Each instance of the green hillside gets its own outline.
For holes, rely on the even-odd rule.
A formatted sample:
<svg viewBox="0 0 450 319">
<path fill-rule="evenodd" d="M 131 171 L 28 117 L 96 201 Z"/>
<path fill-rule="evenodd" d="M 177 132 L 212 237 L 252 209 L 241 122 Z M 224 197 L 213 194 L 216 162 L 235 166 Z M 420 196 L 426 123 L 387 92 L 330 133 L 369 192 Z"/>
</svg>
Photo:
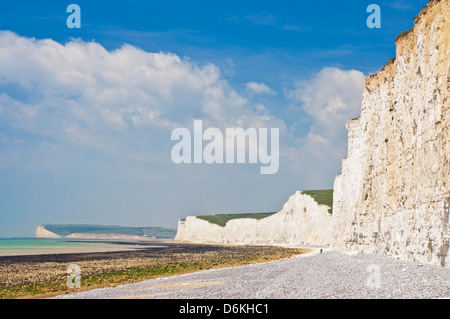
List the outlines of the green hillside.
<svg viewBox="0 0 450 319">
<path fill-rule="evenodd" d="M 301 192 L 312 197 L 320 204 L 326 205 L 330 208 L 328 213 L 332 214 L 333 200 L 333 190 L 310 190 L 308 191 L 303 191 Z"/>
<path fill-rule="evenodd" d="M 205 220 L 211 223 L 216 224 L 222 227 L 224 227 L 229 220 L 236 219 L 250 218 L 255 219 L 262 219 L 270 216 L 276 213 L 248 213 L 246 214 L 225 214 L 213 215 L 201 216 L 197 216 L 197 218 Z"/>
<path fill-rule="evenodd" d="M 198 218 L 220 226 L 224 228 L 227 222 L 233 219 L 241 219 L 245 218 L 262 219 L 270 216 L 276 213 L 250 213 L 246 214 L 221 214 L 215 215 L 195 216 Z M 310 190 L 306 191 L 301 192 L 314 198 L 314 200 L 320 204 L 326 205 L 330 207 L 329 212 L 332 215 L 333 197 L 333 190 Z"/>
<path fill-rule="evenodd" d="M 115 226 L 111 225 L 107 226 L 101 225 L 44 225 L 45 229 L 61 236 L 66 236 L 75 233 L 102 234 L 109 234 L 132 235 L 154 237 L 164 239 L 173 239 L 176 234 L 176 229 L 172 229 L 159 227 L 133 227 Z"/>
</svg>

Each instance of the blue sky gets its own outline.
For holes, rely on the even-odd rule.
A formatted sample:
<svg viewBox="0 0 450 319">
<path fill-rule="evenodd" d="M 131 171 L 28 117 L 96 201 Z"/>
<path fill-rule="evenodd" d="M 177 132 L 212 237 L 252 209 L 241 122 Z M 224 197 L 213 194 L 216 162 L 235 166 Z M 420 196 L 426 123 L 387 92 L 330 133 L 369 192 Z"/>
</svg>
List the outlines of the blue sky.
<svg viewBox="0 0 450 319">
<path fill-rule="evenodd" d="M 176 227 L 177 219 L 192 214 L 278 211 L 291 194 L 300 189 L 332 188 L 334 177 L 340 170 L 340 159 L 346 155 L 345 121 L 358 115 L 363 81 L 366 76 L 379 70 L 395 53 L 394 41 L 397 35 L 413 26 L 413 19 L 427 1 L 143 1 L 17 1 L 0 2 L 0 226 L 0 236 L 32 236 L 36 225 L 48 223 L 87 223 Z M 175 165 L 170 160 L 170 133 L 174 125 L 190 126 L 193 119 L 202 119 L 213 126 L 223 128 L 240 124 L 246 127 L 279 127 L 281 150 L 280 171 L 272 176 L 261 176 L 256 165 Z M 381 5 L 381 29 L 368 29 L 366 7 L 372 3 Z M 73 2 L 81 7 L 81 29 L 68 29 L 66 8 Z"/>
</svg>

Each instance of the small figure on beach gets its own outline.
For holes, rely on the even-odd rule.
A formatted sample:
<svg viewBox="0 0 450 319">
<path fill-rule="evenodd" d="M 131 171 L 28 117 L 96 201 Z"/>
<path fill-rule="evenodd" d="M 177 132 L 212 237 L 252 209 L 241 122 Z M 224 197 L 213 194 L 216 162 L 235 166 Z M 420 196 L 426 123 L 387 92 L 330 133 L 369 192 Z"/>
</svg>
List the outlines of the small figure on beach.
<svg viewBox="0 0 450 319">
<path fill-rule="evenodd" d="M 324 249 L 320 249 L 320 254 L 322 254 L 323 250 Z"/>
</svg>

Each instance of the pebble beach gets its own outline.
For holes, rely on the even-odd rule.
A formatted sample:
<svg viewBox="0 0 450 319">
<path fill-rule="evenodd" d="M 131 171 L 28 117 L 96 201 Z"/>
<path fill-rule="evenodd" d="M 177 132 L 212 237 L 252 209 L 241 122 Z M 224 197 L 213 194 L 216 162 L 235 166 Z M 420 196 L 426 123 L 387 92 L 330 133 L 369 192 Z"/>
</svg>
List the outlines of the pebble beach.
<svg viewBox="0 0 450 319">
<path fill-rule="evenodd" d="M 450 298 L 450 269 L 438 266 L 421 264 L 416 262 L 404 262 L 391 257 L 364 254 L 346 255 L 339 252 L 325 250 L 322 254 L 317 250 L 311 253 L 299 255 L 292 258 L 264 263 L 202 271 L 194 273 L 155 279 L 111 288 L 99 289 L 56 297 L 56 298 L 95 299 L 185 299 L 285 299 L 431 299 Z"/>
<path fill-rule="evenodd" d="M 289 258 L 310 251 L 305 249 L 282 247 L 260 246 L 209 245 L 159 241 L 157 242 L 123 242 L 111 244 L 111 246 L 124 246 L 122 251 L 114 251 L 40 254 L 13 256 L 0 256 L 0 299 L 21 298 L 39 298 L 102 287 L 107 287 L 159 277 L 164 277 L 184 273 L 190 273 L 203 270 L 258 263 Z M 67 283 L 73 269 L 79 269 L 79 273 L 81 282 L 80 289 L 72 289 Z"/>
</svg>

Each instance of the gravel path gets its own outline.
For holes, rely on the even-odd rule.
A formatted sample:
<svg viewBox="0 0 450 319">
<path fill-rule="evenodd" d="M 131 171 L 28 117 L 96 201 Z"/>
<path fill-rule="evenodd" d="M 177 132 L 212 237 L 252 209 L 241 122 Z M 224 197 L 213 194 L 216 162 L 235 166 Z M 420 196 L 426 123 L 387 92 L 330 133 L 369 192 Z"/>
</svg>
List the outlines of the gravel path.
<svg viewBox="0 0 450 319">
<path fill-rule="evenodd" d="M 344 255 L 337 251 L 324 251 L 323 255 L 317 252 L 288 259 L 260 264 L 204 271 L 171 277 L 154 279 L 132 284 L 123 285 L 112 288 L 99 289 L 67 295 L 60 296 L 56 298 L 69 298 L 110 299 L 114 298 L 135 299 L 167 298 L 176 299 L 264 299 L 268 298 L 275 299 L 358 298 L 450 298 L 450 269 L 412 262 L 403 262 L 390 257 L 361 254 L 355 255 Z"/>
</svg>

